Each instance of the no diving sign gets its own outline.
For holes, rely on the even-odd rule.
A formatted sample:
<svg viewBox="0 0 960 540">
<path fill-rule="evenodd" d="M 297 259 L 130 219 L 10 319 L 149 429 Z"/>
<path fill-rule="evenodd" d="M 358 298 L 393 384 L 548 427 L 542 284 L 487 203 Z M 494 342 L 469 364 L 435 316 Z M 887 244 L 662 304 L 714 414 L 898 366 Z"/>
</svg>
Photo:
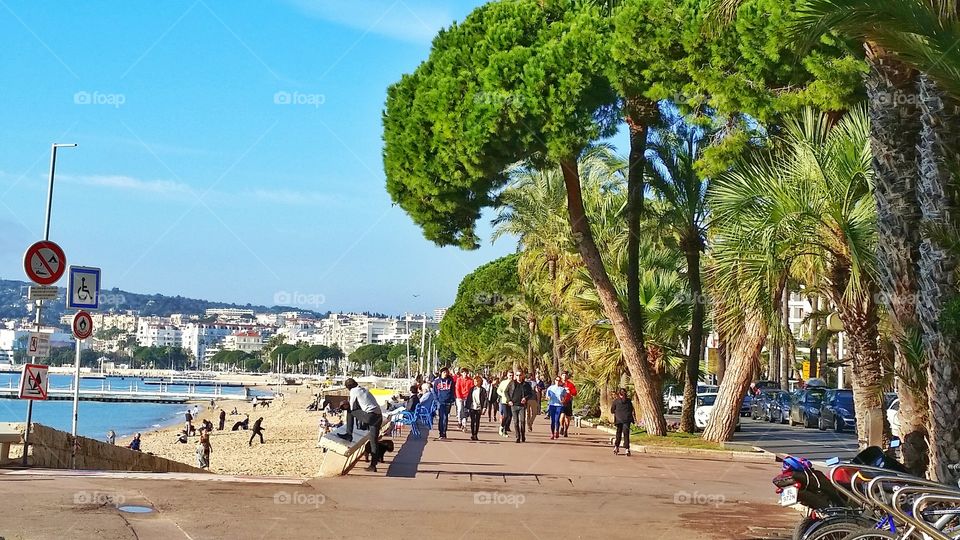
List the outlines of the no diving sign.
<svg viewBox="0 0 960 540">
<path fill-rule="evenodd" d="M 48 393 L 48 367 L 43 365 L 33 364 L 24 364 L 22 372 L 19 391 L 19 398 L 33 400 L 46 400 Z"/>
</svg>

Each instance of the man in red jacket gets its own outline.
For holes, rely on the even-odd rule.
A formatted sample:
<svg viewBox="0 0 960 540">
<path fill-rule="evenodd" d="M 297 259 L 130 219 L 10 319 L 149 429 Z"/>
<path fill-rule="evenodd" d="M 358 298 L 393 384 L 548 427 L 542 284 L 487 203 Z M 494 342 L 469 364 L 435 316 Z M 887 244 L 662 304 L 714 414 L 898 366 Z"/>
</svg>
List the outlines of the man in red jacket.
<svg viewBox="0 0 960 540">
<path fill-rule="evenodd" d="M 469 370 L 465 368 L 461 368 L 460 375 L 456 380 L 455 385 L 455 396 L 458 414 L 458 418 L 461 430 L 466 432 L 466 422 L 467 412 L 464 406 L 465 400 L 473 389 L 474 385 L 473 379 L 469 375 Z"/>
<path fill-rule="evenodd" d="M 577 393 L 577 389 L 567 371 L 563 371 L 561 377 L 561 384 L 566 387 L 567 391 L 562 410 L 563 416 L 561 422 L 563 438 L 568 436 L 569 426 L 573 416 L 572 402 Z"/>
</svg>

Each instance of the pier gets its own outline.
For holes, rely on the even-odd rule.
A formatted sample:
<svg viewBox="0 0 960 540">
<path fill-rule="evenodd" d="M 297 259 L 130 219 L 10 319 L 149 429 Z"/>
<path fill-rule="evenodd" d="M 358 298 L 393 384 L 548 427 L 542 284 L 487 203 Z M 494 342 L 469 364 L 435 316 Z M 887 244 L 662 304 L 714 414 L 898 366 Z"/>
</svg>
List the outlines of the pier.
<svg viewBox="0 0 960 540">
<path fill-rule="evenodd" d="M 79 399 L 85 401 L 144 403 L 184 403 L 190 401 L 231 400 L 244 401 L 248 400 L 248 392 L 245 387 L 243 392 L 231 393 L 220 392 L 218 387 L 215 391 L 199 392 L 194 388 L 190 387 L 183 391 L 172 391 L 163 386 L 158 388 L 144 389 L 131 385 L 130 389 L 115 389 L 105 388 L 97 389 L 81 388 L 79 392 Z M 48 400 L 73 400 L 74 392 L 72 387 L 66 388 L 50 388 L 48 392 Z M 15 387 L 0 388 L 0 399 L 17 399 L 19 390 Z"/>
</svg>

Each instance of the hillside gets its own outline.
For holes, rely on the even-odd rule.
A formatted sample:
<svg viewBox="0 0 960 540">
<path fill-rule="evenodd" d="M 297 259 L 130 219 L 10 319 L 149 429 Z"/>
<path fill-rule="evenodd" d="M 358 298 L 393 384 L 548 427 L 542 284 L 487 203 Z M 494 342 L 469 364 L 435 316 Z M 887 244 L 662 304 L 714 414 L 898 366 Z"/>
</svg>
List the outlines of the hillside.
<svg viewBox="0 0 960 540">
<path fill-rule="evenodd" d="M 144 316 L 166 316 L 178 313 L 188 315 L 203 315 L 206 309 L 215 308 L 233 308 L 250 309 L 260 312 L 278 313 L 286 311 L 300 311 L 313 313 L 319 316 L 325 316 L 325 314 L 288 306 L 274 306 L 270 307 L 250 304 L 242 305 L 158 294 L 144 294 L 129 292 L 115 288 L 101 291 L 101 311 L 120 311 L 133 310 Z M 27 316 L 26 300 L 29 283 L 24 281 L 0 279 L 0 318 L 19 318 Z M 45 302 L 44 309 L 44 320 L 48 322 L 56 322 L 65 311 L 65 289 L 61 287 L 58 300 Z"/>
</svg>

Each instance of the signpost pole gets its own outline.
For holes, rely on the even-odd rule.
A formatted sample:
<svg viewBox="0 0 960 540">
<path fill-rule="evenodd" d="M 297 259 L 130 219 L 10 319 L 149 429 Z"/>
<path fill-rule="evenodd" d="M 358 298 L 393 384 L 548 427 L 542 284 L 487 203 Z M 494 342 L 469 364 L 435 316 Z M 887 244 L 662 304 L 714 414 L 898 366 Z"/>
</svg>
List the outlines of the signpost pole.
<svg viewBox="0 0 960 540">
<path fill-rule="evenodd" d="M 44 235 L 44 241 L 49 241 L 50 225 L 52 209 L 52 203 L 57 147 L 62 146 L 76 147 L 76 144 L 61 144 L 53 143 L 51 149 L 51 161 L 46 204 Z M 23 467 L 28 465 L 28 459 L 29 437 L 31 428 L 33 400 L 28 400 L 27 415 L 24 437 L 22 463 Z M 37 333 L 41 331 L 41 319 L 43 300 L 38 300 L 36 306 L 36 316 L 35 320 Z M 36 362 L 36 358 L 34 355 L 31 359 L 32 364 Z"/>
<path fill-rule="evenodd" d="M 82 339 L 75 338 L 75 361 L 74 384 L 72 426 L 71 433 L 73 440 L 71 455 L 72 459 L 72 468 L 76 468 L 77 433 L 78 423 L 78 415 L 80 376 L 81 344 Z"/>
</svg>

